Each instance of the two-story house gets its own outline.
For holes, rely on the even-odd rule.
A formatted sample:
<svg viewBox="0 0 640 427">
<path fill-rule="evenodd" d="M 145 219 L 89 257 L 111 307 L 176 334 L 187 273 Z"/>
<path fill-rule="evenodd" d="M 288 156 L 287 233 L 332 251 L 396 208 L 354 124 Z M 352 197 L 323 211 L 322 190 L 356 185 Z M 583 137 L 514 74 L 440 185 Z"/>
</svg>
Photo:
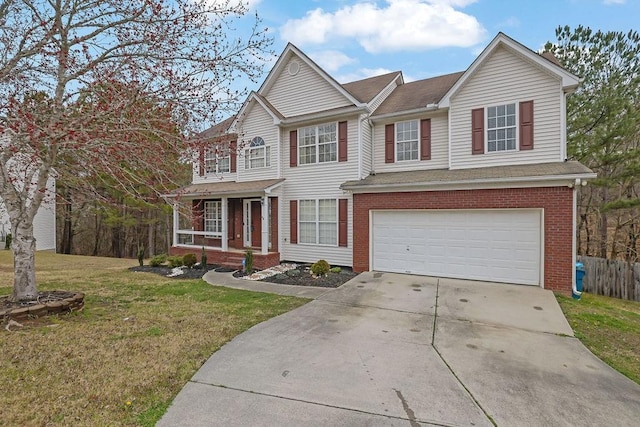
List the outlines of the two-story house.
<svg viewBox="0 0 640 427">
<path fill-rule="evenodd" d="M 579 79 L 561 67 L 552 57 L 540 55 L 500 32 L 466 71 L 405 83 L 401 71 L 341 85 L 293 45 L 289 44 L 257 92 L 252 92 L 239 113 L 199 136 L 209 143 L 194 165 L 193 183 L 170 196 L 174 203 L 174 232 L 173 253 L 197 252 L 203 246 L 214 263 L 239 265 L 245 248 L 254 248 L 255 266 L 266 267 L 283 261 L 314 262 L 323 258 L 333 265 L 350 266 L 356 271 L 371 270 L 533 285 L 569 293 L 574 282 L 576 189 L 595 175 L 583 165 L 566 159 L 566 96 L 578 87 Z"/>
</svg>

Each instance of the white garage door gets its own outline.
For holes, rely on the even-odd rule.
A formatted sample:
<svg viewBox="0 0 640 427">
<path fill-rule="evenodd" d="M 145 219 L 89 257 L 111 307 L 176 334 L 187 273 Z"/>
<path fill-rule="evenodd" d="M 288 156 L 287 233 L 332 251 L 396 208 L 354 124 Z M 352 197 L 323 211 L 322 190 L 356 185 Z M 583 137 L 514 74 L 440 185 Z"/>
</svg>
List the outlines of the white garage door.
<svg viewBox="0 0 640 427">
<path fill-rule="evenodd" d="M 374 211 L 372 217 L 372 270 L 382 271 L 532 285 L 540 285 L 541 247 L 541 210 L 478 210 L 414 211 Z"/>
</svg>

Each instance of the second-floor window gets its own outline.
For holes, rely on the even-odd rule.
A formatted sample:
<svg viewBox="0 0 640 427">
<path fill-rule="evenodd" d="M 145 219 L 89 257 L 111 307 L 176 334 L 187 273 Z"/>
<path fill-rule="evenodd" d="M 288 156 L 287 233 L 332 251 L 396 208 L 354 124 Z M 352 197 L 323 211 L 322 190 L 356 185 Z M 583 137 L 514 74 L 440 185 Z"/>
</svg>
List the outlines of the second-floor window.
<svg viewBox="0 0 640 427">
<path fill-rule="evenodd" d="M 487 152 L 507 151 L 516 149 L 516 104 L 510 104 L 495 106 L 487 108 Z"/>
<path fill-rule="evenodd" d="M 419 155 L 419 146 L 418 123 L 417 119 L 416 120 L 401 122 L 396 123 L 396 157 L 397 161 L 413 160 L 417 160 Z"/>
<path fill-rule="evenodd" d="M 228 150 L 223 150 L 219 148 L 213 148 L 206 151 L 204 160 L 205 164 L 205 173 L 210 174 L 226 173 L 230 172 L 230 158 Z"/>
<path fill-rule="evenodd" d="M 329 123 L 316 126 L 301 128 L 298 133 L 299 137 L 298 141 L 299 149 L 299 164 L 309 164 L 331 162 L 337 161 L 337 127 L 336 123 Z"/>
<path fill-rule="evenodd" d="M 270 147 L 266 146 L 264 139 L 260 137 L 256 137 L 251 140 L 248 149 L 245 150 L 245 169 L 249 169 L 269 167 L 270 165 Z"/>
</svg>

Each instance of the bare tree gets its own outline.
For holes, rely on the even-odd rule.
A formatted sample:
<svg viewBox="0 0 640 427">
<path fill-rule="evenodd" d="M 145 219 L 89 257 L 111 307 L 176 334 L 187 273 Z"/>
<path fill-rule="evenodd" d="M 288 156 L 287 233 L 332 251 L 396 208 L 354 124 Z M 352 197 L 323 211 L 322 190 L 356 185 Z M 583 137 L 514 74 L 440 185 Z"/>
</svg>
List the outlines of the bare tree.
<svg viewBox="0 0 640 427">
<path fill-rule="evenodd" d="M 0 0 L 0 115 L 5 118 L 0 156 L 0 193 L 10 217 L 15 270 L 13 300 L 34 300 L 38 294 L 35 280 L 33 219 L 45 195 L 47 181 L 54 171 L 67 187 L 89 190 L 100 182 L 113 187 L 129 197 L 137 197 L 142 190 L 157 194 L 172 186 L 172 164 L 183 152 L 189 133 L 227 111 L 235 111 L 247 90 L 236 86 L 240 78 L 256 81 L 270 52 L 270 40 L 256 15 L 251 31 L 241 37 L 232 37 L 234 23 L 246 18 L 247 9 L 241 2 L 190 0 L 102 0 Z"/>
</svg>

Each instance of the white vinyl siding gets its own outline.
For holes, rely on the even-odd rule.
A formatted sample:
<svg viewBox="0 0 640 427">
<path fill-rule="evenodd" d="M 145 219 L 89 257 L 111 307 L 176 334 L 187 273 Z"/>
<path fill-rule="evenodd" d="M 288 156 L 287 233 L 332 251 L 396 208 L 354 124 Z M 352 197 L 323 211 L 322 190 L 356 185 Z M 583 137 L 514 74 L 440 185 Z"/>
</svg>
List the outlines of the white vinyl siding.
<svg viewBox="0 0 640 427">
<path fill-rule="evenodd" d="M 369 175 L 373 168 L 372 159 L 372 148 L 373 144 L 372 137 L 372 129 L 367 120 L 363 120 L 367 116 L 362 115 L 359 120 L 361 144 L 361 148 L 360 152 L 362 169 L 360 178 L 364 178 Z"/>
<path fill-rule="evenodd" d="M 277 165 L 276 161 L 278 137 L 278 129 L 273 123 L 273 119 L 261 105 L 256 103 L 248 110 L 246 115 L 240 123 L 238 131 L 240 143 L 240 156 L 238 156 L 238 181 L 247 181 L 277 178 Z M 250 149 L 250 144 L 256 137 L 260 137 L 264 142 L 264 150 L 258 150 L 253 153 Z M 263 163 L 267 164 L 263 167 L 259 166 Z"/>
<path fill-rule="evenodd" d="M 343 192 L 339 187 L 346 181 L 359 179 L 358 174 L 358 146 L 357 142 L 358 128 L 358 116 L 353 116 L 343 119 L 348 121 L 348 161 L 323 163 L 293 167 L 289 167 L 289 132 L 298 128 L 283 128 L 281 139 L 285 141 L 282 145 L 281 160 L 283 164 L 283 176 L 285 180 L 279 188 L 283 195 L 281 204 L 282 208 L 279 213 L 280 225 L 280 232 L 282 237 L 280 249 L 282 260 L 293 260 L 303 262 L 315 262 L 323 258 L 332 265 L 351 266 L 352 262 L 353 243 L 352 238 L 352 198 L 350 193 Z M 347 234 L 348 238 L 347 247 L 299 244 L 290 244 L 290 200 L 298 201 L 312 199 L 344 199 L 348 199 L 348 227 Z M 300 231 L 297 239 L 300 243 Z"/>
<path fill-rule="evenodd" d="M 485 62 L 469 79 L 451 101 L 450 113 L 451 119 L 451 169 L 515 164 L 528 164 L 561 161 L 561 80 L 539 68 L 505 48 L 501 47 L 488 57 Z M 471 110 L 477 108 L 485 108 L 485 126 L 487 118 L 486 107 L 516 102 L 516 115 L 519 102 L 534 100 L 534 150 L 520 151 L 517 146 L 514 151 L 486 152 L 487 138 L 485 127 L 485 154 L 473 155 L 471 147 Z"/>
<path fill-rule="evenodd" d="M 345 106 L 354 105 L 350 101 L 324 78 L 311 68 L 301 59 L 292 54 L 282 69 L 282 71 L 268 92 L 263 94 L 276 109 L 286 117 L 298 116 Z M 288 71 L 290 61 L 297 61 L 300 67 L 298 74 L 291 75 Z"/>
<path fill-rule="evenodd" d="M 438 114 L 438 115 L 427 117 L 419 117 L 415 118 L 419 124 L 421 118 L 431 118 L 431 160 L 421 161 L 385 163 L 385 125 L 390 123 L 376 123 L 374 133 L 375 159 L 374 170 L 377 172 L 388 172 L 433 169 L 443 169 L 448 167 L 448 119 L 446 114 Z"/>
</svg>

